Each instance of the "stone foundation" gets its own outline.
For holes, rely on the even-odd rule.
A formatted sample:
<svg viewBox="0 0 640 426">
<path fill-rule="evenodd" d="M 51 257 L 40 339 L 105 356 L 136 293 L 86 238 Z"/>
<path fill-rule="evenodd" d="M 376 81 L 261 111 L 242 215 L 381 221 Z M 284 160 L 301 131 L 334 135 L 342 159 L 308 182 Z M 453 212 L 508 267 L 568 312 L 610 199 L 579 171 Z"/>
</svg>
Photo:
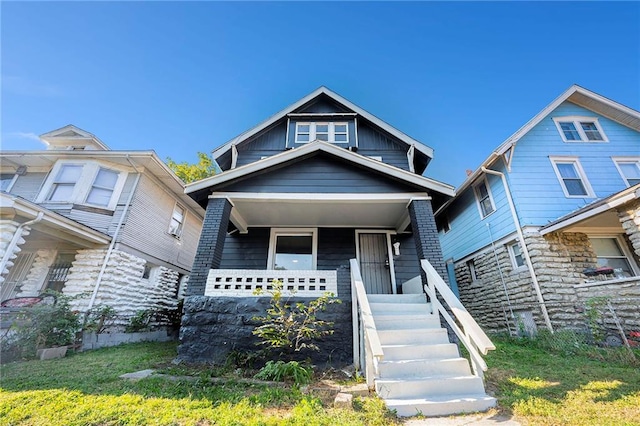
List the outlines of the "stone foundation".
<svg viewBox="0 0 640 426">
<path fill-rule="evenodd" d="M 184 300 L 184 314 L 180 331 L 180 345 L 178 349 L 178 360 L 191 363 L 224 363 L 231 352 L 241 352 L 250 353 L 261 349 L 256 344 L 259 340 L 251 333 L 259 323 L 252 319 L 256 316 L 264 316 L 269 305 L 270 297 L 224 297 L 190 296 Z M 344 302 L 340 304 L 329 305 L 326 311 L 318 315 L 320 319 L 334 322 L 334 334 L 326 337 L 317 343 L 320 348 L 320 352 L 309 352 L 302 355 L 302 360 L 308 355 L 314 363 L 341 366 L 353 363 L 353 347 L 351 313 L 351 302 Z M 307 301 L 312 299 L 297 298 L 289 300 L 292 304 L 298 301 Z"/>
<path fill-rule="evenodd" d="M 56 250 L 43 249 L 36 252 L 36 256 L 30 270 L 25 279 L 20 285 L 20 288 L 15 297 L 27 297 L 38 296 L 41 292 L 50 267 L 56 259 Z"/>
<path fill-rule="evenodd" d="M 633 248 L 637 262 L 640 258 L 640 200 L 637 200 L 622 207 L 618 208 L 618 217 L 625 232 Z"/>
</svg>

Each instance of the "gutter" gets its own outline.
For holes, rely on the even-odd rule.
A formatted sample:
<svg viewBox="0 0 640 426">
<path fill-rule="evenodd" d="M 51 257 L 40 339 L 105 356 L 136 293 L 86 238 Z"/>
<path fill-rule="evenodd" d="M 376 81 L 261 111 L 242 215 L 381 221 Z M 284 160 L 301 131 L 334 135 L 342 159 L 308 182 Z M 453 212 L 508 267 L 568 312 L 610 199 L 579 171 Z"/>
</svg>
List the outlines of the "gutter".
<svg viewBox="0 0 640 426">
<path fill-rule="evenodd" d="M 491 170 L 483 166 L 481 169 L 484 173 L 495 175 L 500 177 L 503 184 L 513 220 L 518 236 L 523 255 L 524 255 L 527 266 L 530 273 L 535 292 L 547 327 L 553 334 L 553 329 L 546 306 L 529 254 L 522 231 L 521 225 L 518 218 L 512 198 L 511 192 L 505 176 L 502 172 Z"/>
<path fill-rule="evenodd" d="M 126 158 L 132 167 L 137 172 L 136 178 L 118 223 L 100 270 L 96 282 L 92 295 L 87 308 L 87 313 L 93 308 L 102 280 L 104 274 L 106 270 L 108 262 L 113 251 L 119 234 L 122 228 L 125 218 L 128 214 L 131 203 L 139 182 L 141 174 L 127 155 Z"/>
<path fill-rule="evenodd" d="M 44 212 L 38 212 L 37 216 L 33 219 L 29 221 L 20 224 L 17 228 L 10 242 L 0 263 L 0 275 L 4 272 L 7 264 L 14 253 L 15 248 L 16 248 L 25 228 L 36 223 L 40 222 L 44 216 Z"/>
</svg>

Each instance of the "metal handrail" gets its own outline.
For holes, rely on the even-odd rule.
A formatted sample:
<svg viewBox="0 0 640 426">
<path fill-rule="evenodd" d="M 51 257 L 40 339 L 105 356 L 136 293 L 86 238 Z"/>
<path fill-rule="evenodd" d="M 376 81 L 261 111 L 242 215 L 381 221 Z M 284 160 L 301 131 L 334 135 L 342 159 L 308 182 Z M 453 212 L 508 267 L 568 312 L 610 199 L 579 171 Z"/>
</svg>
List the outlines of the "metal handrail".
<svg viewBox="0 0 640 426">
<path fill-rule="evenodd" d="M 487 366 L 484 360 L 480 354 L 486 355 L 489 350 L 494 350 L 495 346 L 444 281 L 434 268 L 426 259 L 421 259 L 421 265 L 427 276 L 427 283 L 424 288 L 429 297 L 435 312 L 437 311 L 444 318 L 455 333 L 465 346 L 470 355 L 475 376 L 483 377 L 483 371 L 487 371 Z M 457 322 L 453 319 L 449 313 L 444 307 L 438 298 L 438 293 L 454 315 Z"/>
<path fill-rule="evenodd" d="M 374 384 L 374 380 L 378 375 L 378 363 L 383 360 L 384 355 L 364 286 L 358 263 L 356 259 L 351 259 L 350 263 L 352 290 L 352 308 L 354 336 L 354 365 L 365 371 L 368 387 L 373 388 Z"/>
</svg>

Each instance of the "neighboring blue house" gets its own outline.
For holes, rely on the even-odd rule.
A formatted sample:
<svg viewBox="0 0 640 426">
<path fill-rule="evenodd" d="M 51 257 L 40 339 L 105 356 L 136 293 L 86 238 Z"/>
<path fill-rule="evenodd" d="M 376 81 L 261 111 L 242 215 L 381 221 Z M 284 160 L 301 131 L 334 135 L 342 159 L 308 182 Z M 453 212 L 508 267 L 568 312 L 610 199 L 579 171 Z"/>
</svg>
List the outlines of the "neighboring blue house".
<svg viewBox="0 0 640 426">
<path fill-rule="evenodd" d="M 368 382 L 388 404 L 401 415 L 437 415 L 483 410 L 495 404 L 495 399 L 485 395 L 481 377 L 482 361 L 476 362 L 472 376 L 468 362 L 459 356 L 457 345 L 450 343 L 437 311 L 427 304 L 420 281 L 422 259 L 428 260 L 434 268 L 423 262 L 422 268 L 430 277 L 446 275 L 433 212 L 454 195 L 453 187 L 422 176 L 433 155 L 432 150 L 335 93 L 322 87 L 215 150 L 213 156 L 223 172 L 186 186 L 186 193 L 206 209 L 202 233 L 187 290 L 180 337 L 179 358 L 188 361 L 223 362 L 230 351 L 255 353 L 254 316 L 264 314 L 269 298 L 255 296 L 255 289 L 269 290 L 273 279 L 283 281 L 285 293 L 295 289 L 295 298 L 314 298 L 328 291 L 343 302 L 322 314 L 334 324 L 334 334 L 324 339 L 315 361 L 366 366 Z M 493 346 L 475 324 L 476 336 L 483 336 L 482 353 Z M 473 321 L 465 316 L 465 324 L 472 326 Z M 459 303 L 451 293 L 450 302 Z"/>
<path fill-rule="evenodd" d="M 524 326 L 531 333 L 536 326 L 555 328 L 577 326 L 577 305 L 594 296 L 640 298 L 640 229 L 640 113 L 581 87 L 574 85 L 502 143 L 456 191 L 456 196 L 435 213 L 445 261 L 459 288 L 461 300 L 482 325 L 494 330 L 513 331 Z M 640 327 L 637 306 L 639 299 L 616 307 L 620 314 Z"/>
</svg>

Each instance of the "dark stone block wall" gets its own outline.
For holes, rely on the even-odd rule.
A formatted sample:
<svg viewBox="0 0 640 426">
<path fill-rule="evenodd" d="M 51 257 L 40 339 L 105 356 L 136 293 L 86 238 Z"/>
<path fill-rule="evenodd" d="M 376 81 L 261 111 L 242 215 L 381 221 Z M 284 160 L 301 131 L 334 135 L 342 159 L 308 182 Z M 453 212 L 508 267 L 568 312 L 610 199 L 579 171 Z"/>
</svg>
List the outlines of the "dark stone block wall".
<svg viewBox="0 0 640 426">
<path fill-rule="evenodd" d="M 257 344 L 258 338 L 251 333 L 259 323 L 252 319 L 256 316 L 264 316 L 269 305 L 269 297 L 222 297 L 192 296 L 185 299 L 177 360 L 190 363 L 224 363 L 229 353 L 233 351 L 242 352 L 255 352 L 261 348 Z M 341 304 L 329 305 L 326 311 L 319 314 L 318 319 L 334 322 L 334 334 L 325 337 L 317 343 L 321 351 L 312 351 L 301 354 L 301 359 L 310 358 L 315 365 L 329 365 L 337 367 L 353 363 L 353 351 L 351 309 L 351 303 L 343 300 Z M 291 298 L 290 303 L 313 300 L 308 298 Z"/>
</svg>

